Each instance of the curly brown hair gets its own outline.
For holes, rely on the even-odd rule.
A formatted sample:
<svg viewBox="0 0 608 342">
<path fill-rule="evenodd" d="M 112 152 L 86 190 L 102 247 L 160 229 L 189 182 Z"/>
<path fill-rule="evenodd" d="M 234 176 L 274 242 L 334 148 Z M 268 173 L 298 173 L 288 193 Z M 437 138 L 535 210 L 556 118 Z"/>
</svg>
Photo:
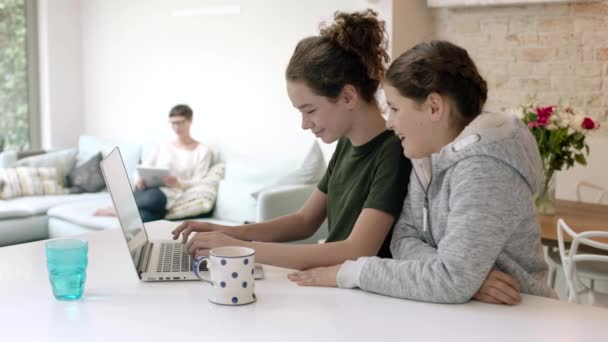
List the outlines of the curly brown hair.
<svg viewBox="0 0 608 342">
<path fill-rule="evenodd" d="M 430 93 L 435 92 L 448 97 L 454 102 L 457 108 L 454 118 L 458 127 L 463 128 L 480 114 L 487 99 L 487 83 L 479 73 L 475 64 L 465 49 L 446 41 L 435 40 L 428 43 L 420 43 L 404 53 L 395 60 L 388 69 L 386 76 L 386 83 L 396 88 L 402 96 L 413 99 L 419 103 L 424 102 Z"/>
<path fill-rule="evenodd" d="M 304 81 L 316 94 L 333 99 L 337 98 L 345 85 L 349 84 L 355 87 L 365 101 L 372 102 L 379 85 L 382 81 L 386 69 L 385 65 L 391 59 L 386 51 L 388 43 L 385 27 L 385 22 L 378 19 L 378 13 L 368 8 L 367 10 L 353 13 L 335 12 L 333 22 L 329 25 L 321 22 L 320 29 L 320 35 L 302 39 L 297 45 L 286 69 L 286 79 L 290 81 Z"/>
</svg>

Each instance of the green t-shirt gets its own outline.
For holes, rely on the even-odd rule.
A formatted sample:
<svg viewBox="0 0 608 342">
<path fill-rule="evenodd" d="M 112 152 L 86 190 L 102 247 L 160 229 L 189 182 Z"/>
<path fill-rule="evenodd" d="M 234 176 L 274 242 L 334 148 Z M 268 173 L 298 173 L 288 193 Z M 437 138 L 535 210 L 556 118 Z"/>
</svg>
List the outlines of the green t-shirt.
<svg viewBox="0 0 608 342">
<path fill-rule="evenodd" d="M 331 242 L 347 240 L 363 208 L 372 208 L 388 213 L 397 219 L 402 209 L 403 202 L 406 195 L 411 169 L 411 162 L 405 157 L 398 137 L 392 131 L 386 130 L 362 146 L 353 146 L 348 138 L 341 138 L 338 143 L 324 176 L 318 185 L 319 190 L 327 194 L 327 211 L 329 235 L 326 241 Z M 382 257 L 390 257 L 389 243 L 392 234 L 390 231 L 378 255 Z"/>
</svg>

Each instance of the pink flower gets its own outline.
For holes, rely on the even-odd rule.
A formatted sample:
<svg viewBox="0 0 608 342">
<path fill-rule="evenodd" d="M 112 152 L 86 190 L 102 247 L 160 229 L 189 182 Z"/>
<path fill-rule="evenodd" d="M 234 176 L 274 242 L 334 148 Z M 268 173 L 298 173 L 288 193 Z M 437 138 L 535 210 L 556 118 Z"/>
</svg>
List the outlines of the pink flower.
<svg viewBox="0 0 608 342">
<path fill-rule="evenodd" d="M 597 124 L 591 118 L 587 117 L 585 117 L 582 123 L 582 128 L 589 130 L 591 130 L 597 127 Z"/>
<path fill-rule="evenodd" d="M 553 114 L 555 106 L 550 106 L 546 107 L 537 107 L 536 110 L 537 117 L 538 117 L 536 126 L 545 126 L 549 123 L 549 119 L 552 114 Z"/>
<path fill-rule="evenodd" d="M 553 113 L 555 106 L 549 106 L 547 107 L 537 107 L 536 110 L 538 116 L 541 117 L 547 117 L 551 115 Z"/>
</svg>

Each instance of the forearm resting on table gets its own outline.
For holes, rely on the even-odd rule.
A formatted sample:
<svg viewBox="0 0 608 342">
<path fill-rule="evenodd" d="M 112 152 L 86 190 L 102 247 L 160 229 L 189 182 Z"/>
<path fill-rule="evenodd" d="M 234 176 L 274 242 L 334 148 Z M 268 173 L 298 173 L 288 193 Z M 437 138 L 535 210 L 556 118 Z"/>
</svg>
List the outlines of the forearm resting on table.
<svg viewBox="0 0 608 342">
<path fill-rule="evenodd" d="M 347 260 L 353 260 L 361 256 L 369 256 L 369 250 L 364 247 L 356 245 L 354 242 L 346 240 L 342 241 L 322 244 L 289 244 L 254 242 L 246 242 L 245 246 L 252 248 L 256 251 L 256 261 L 265 264 L 281 267 L 302 270 L 318 267 L 325 267 L 340 264 Z"/>
<path fill-rule="evenodd" d="M 282 242 L 295 241 L 305 239 L 313 235 L 319 227 L 321 223 L 309 222 L 299 213 L 295 213 L 276 218 L 272 220 L 260 223 L 243 225 L 229 228 L 231 231 L 230 235 L 242 240 L 249 241 L 274 242 Z"/>
</svg>

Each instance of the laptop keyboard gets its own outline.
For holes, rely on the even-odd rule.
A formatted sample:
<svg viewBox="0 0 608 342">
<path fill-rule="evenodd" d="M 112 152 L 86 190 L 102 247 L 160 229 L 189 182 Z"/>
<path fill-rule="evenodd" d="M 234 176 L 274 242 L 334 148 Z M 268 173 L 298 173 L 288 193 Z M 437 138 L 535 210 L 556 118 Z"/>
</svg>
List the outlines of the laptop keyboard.
<svg viewBox="0 0 608 342">
<path fill-rule="evenodd" d="M 157 272 L 186 272 L 191 271 L 192 263 L 193 261 L 188 252 L 185 244 L 177 243 L 161 243 L 159 261 L 157 268 Z"/>
</svg>

